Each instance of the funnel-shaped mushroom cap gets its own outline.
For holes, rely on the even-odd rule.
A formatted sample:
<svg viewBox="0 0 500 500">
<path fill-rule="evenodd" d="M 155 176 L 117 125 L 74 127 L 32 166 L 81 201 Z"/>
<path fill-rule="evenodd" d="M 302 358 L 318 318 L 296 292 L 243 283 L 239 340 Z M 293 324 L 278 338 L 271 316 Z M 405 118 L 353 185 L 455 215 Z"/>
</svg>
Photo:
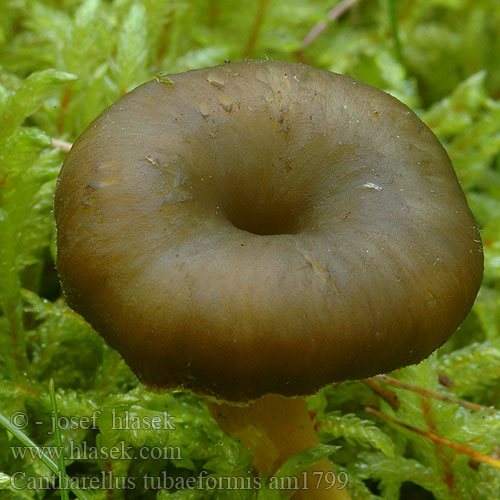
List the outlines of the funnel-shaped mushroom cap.
<svg viewBox="0 0 500 500">
<path fill-rule="evenodd" d="M 162 77 L 140 86 L 102 113 L 76 141 L 62 169 L 55 200 L 58 253 L 57 264 L 68 302 L 119 352 L 147 387 L 183 389 L 240 402 L 269 393 L 292 395 L 312 393 L 330 382 L 370 376 L 422 360 L 447 339 L 467 315 L 481 283 L 483 260 L 479 232 L 446 153 L 434 135 L 405 105 L 383 92 L 351 78 L 302 65 L 283 62 L 249 61 Z"/>
</svg>

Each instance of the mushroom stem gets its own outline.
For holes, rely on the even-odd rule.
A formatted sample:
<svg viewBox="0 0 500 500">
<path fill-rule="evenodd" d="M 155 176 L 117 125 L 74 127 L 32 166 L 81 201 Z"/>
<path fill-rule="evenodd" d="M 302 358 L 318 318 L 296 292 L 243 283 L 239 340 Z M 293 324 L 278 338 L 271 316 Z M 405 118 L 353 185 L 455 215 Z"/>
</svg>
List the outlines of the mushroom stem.
<svg viewBox="0 0 500 500">
<path fill-rule="evenodd" d="M 246 447 L 254 451 L 253 466 L 267 477 L 271 476 L 288 458 L 304 449 L 313 447 L 320 443 L 317 436 L 304 399 L 299 397 L 294 398 L 277 395 L 267 395 L 245 406 L 237 406 L 225 403 L 207 401 L 208 408 L 224 432 L 232 437 L 241 439 Z M 336 476 L 328 459 L 324 458 L 307 471 L 306 475 L 299 476 L 298 481 L 300 489 L 292 496 L 293 500 L 350 500 L 350 496 L 339 481 L 334 482 Z"/>
</svg>

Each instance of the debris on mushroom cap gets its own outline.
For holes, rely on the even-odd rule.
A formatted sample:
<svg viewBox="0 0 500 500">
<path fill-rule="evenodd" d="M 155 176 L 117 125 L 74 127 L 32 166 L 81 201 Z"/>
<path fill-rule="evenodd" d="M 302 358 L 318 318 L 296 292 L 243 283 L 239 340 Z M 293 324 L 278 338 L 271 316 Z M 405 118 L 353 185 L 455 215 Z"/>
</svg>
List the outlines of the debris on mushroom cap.
<svg viewBox="0 0 500 500">
<path fill-rule="evenodd" d="M 302 65 L 284 62 L 249 61 L 165 76 L 144 84 L 104 111 L 76 141 L 63 167 L 56 192 L 55 211 L 57 225 L 58 267 L 69 305 L 84 316 L 123 357 L 147 387 L 179 388 L 234 401 L 245 401 L 271 392 L 286 395 L 308 394 L 333 381 L 366 377 L 420 361 L 447 340 L 471 308 L 482 277 L 483 258 L 479 232 L 447 155 L 435 136 L 407 107 L 384 92 L 344 76 Z"/>
</svg>

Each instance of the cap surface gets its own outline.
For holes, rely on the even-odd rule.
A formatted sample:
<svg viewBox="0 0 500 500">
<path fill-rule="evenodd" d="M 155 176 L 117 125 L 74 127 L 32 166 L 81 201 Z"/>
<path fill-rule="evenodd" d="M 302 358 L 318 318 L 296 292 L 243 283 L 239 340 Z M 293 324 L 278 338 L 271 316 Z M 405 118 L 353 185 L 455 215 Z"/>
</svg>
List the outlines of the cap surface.
<svg viewBox="0 0 500 500">
<path fill-rule="evenodd" d="M 67 300 L 121 355 L 148 387 L 166 389 L 175 387 L 228 400 L 245 401 L 269 393 L 292 395 L 312 393 L 330 382 L 370 376 L 420 361 L 447 340 L 471 308 L 482 278 L 483 258 L 478 229 L 445 151 L 427 127 L 406 106 L 385 93 L 353 79 L 300 64 L 263 61 L 248 61 L 172 75 L 143 84 L 106 110 L 84 131 L 67 156 L 56 190 L 57 264 Z"/>
</svg>

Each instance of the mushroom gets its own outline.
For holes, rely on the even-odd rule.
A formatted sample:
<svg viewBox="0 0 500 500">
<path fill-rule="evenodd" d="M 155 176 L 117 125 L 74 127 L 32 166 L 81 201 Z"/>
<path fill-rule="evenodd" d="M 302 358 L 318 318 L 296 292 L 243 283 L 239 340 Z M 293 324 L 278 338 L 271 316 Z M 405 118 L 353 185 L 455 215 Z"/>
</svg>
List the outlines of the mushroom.
<svg viewBox="0 0 500 500">
<path fill-rule="evenodd" d="M 470 310 L 481 282 L 483 261 L 479 232 L 447 154 L 434 135 L 411 110 L 390 95 L 354 79 L 304 65 L 277 61 L 246 61 L 156 78 L 132 91 L 102 113 L 76 141 L 63 166 L 56 191 L 57 265 L 68 304 L 81 315 L 119 352 L 146 387 L 156 391 L 177 388 L 204 396 L 222 428 L 255 450 L 254 465 L 266 474 L 272 474 L 291 454 L 318 443 L 303 397 L 335 381 L 367 377 L 419 362 L 447 340 Z M 301 491 L 301 498 L 349 498 L 346 492 L 322 486 Z M 329 470 L 326 459 L 316 467 Z"/>
</svg>

